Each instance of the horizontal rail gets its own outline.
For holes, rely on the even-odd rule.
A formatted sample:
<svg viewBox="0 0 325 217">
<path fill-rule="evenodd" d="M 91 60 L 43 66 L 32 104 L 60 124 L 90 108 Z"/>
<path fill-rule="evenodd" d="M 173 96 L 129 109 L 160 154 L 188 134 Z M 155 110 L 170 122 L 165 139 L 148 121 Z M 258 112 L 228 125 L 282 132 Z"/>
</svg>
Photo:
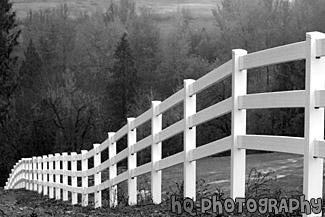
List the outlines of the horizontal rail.
<svg viewBox="0 0 325 217">
<path fill-rule="evenodd" d="M 127 158 L 128 154 L 128 150 L 129 151 L 127 147 L 126 149 L 125 149 L 120 152 L 115 156 L 111 158 L 111 163 L 112 165 L 116 164 L 126 158 Z"/>
<path fill-rule="evenodd" d="M 304 153 L 304 138 L 296 137 L 274 136 L 249 135 L 244 135 L 242 136 L 238 136 L 238 139 L 240 144 L 240 148 L 256 150 L 272 151 L 279 152 L 290 153 L 303 155 Z"/>
<path fill-rule="evenodd" d="M 108 148 L 109 144 L 109 140 L 107 138 L 103 143 L 102 142 L 98 148 L 98 152 L 103 152 L 104 150 Z M 82 160 L 82 155 L 80 154 L 79 153 L 80 157 L 76 160 Z"/>
<path fill-rule="evenodd" d="M 120 174 L 116 177 L 112 179 L 111 185 L 116 185 L 128 179 L 128 171 L 126 171 Z"/>
<path fill-rule="evenodd" d="M 214 84 L 227 77 L 231 75 L 232 69 L 232 61 L 230 60 L 217 68 L 213 70 L 207 74 L 200 78 L 191 85 L 193 85 L 190 92 L 190 96 L 192 96 L 194 94 L 196 94 L 208 88 Z"/>
<path fill-rule="evenodd" d="M 171 96 L 169 97 L 159 104 L 158 109 L 157 108 L 158 113 L 154 115 L 158 115 L 161 114 L 170 109 L 176 105 L 180 103 L 184 100 L 184 88 L 182 88 L 182 89 L 175 93 Z"/>
<path fill-rule="evenodd" d="M 299 42 L 297 43 L 291 44 L 265 50 L 252 53 L 246 55 L 242 57 L 241 57 L 239 69 L 241 70 L 264 66 L 274 64 L 282 63 L 296 60 L 305 59 L 306 57 L 306 42 Z"/>
<path fill-rule="evenodd" d="M 117 141 L 127 134 L 128 126 L 126 125 L 124 125 L 121 129 L 117 131 L 115 135 L 113 137 L 115 143 Z"/>
<path fill-rule="evenodd" d="M 150 135 L 145 138 L 139 141 L 133 146 L 133 151 L 132 149 L 131 154 L 138 152 L 150 146 L 152 142 L 152 135 Z"/>
<path fill-rule="evenodd" d="M 215 141 L 199 147 L 190 151 L 190 161 L 193 161 L 206 157 L 223 152 L 229 150 L 231 147 L 231 136 L 229 136 L 216 141 Z"/>
<path fill-rule="evenodd" d="M 151 169 L 152 163 L 150 162 L 148 163 L 147 163 L 138 167 L 134 168 L 136 169 L 131 170 L 131 176 L 132 178 L 135 177 L 142 175 L 151 171 Z"/>
<path fill-rule="evenodd" d="M 300 107 L 304 107 L 305 105 L 305 91 L 303 90 L 300 90 L 296 91 L 275 92 L 265 93 L 252 94 L 241 96 L 239 98 L 239 109 L 252 109 L 275 108 L 283 108 Z"/>
<path fill-rule="evenodd" d="M 181 120 L 168 127 L 164 129 L 160 132 L 157 135 L 158 138 L 156 142 L 158 143 L 168 139 L 178 134 L 184 130 L 184 119 Z"/>
<path fill-rule="evenodd" d="M 143 113 L 141 115 L 134 119 L 133 123 L 133 127 L 132 125 L 131 129 L 132 131 L 135 127 L 136 128 L 146 122 L 150 120 L 152 115 L 152 108 L 150 108 L 150 109 Z"/>
<path fill-rule="evenodd" d="M 216 104 L 209 107 L 198 112 L 192 116 L 190 116 L 190 127 L 196 126 L 213 119 L 221 116 L 227 113 L 231 112 L 232 106 L 232 98 L 228 98 L 228 99 L 222 101 Z"/>
<path fill-rule="evenodd" d="M 156 163 L 155 168 L 156 171 L 162 170 L 176 165 L 182 163 L 183 163 L 184 156 L 184 152 L 183 151 L 178 153 L 167 157 L 163 159 Z"/>
</svg>

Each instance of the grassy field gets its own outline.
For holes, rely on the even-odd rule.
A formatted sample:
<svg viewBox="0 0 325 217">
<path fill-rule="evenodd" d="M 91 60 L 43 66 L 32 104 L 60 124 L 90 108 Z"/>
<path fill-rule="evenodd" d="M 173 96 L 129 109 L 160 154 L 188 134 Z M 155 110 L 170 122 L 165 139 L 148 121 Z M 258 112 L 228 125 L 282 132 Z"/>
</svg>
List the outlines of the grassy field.
<svg viewBox="0 0 325 217">
<path fill-rule="evenodd" d="M 160 205 L 151 205 L 131 207 L 123 207 L 112 210 L 105 208 L 100 209 L 84 208 L 80 206 L 70 206 L 71 202 L 66 202 L 51 200 L 32 191 L 20 190 L 3 191 L 0 187 L 0 213 L 10 216 L 29 216 L 33 212 L 37 213 L 37 216 L 107 216 L 108 211 L 111 216 L 170 216 L 168 204 L 164 203 Z M 253 168 L 266 171 L 275 170 L 274 176 L 278 178 L 273 184 L 272 188 L 280 188 L 286 192 L 294 190 L 302 191 L 303 160 L 302 156 L 290 154 L 275 153 L 262 154 L 248 155 L 247 159 L 246 174 Z M 203 179 L 207 185 L 209 193 L 214 193 L 218 187 L 225 192 L 225 196 L 229 196 L 230 162 L 230 157 L 221 157 L 217 158 L 207 158 L 197 161 L 197 180 Z M 163 190 L 164 196 L 171 188 L 175 189 L 177 183 L 181 183 L 183 175 L 183 169 L 182 164 L 163 170 Z M 139 182 L 143 184 L 143 180 L 148 180 L 149 174 L 139 177 Z M 102 198 L 105 199 L 105 193 Z"/>
<path fill-rule="evenodd" d="M 93 12 L 97 10 L 105 10 L 110 5 L 111 1 L 109 0 L 12 0 L 13 4 L 13 8 L 17 13 L 18 17 L 25 17 L 29 11 L 36 11 L 42 9 L 52 8 L 64 3 L 68 5 L 72 13 L 73 14 L 77 14 L 82 11 Z M 163 14 L 172 12 L 176 11 L 180 8 L 187 8 L 191 10 L 193 15 L 197 18 L 212 17 L 211 10 L 216 7 L 216 6 L 221 0 L 162 0 L 161 1 L 155 0 L 136 0 L 137 6 L 146 6 L 152 8 L 156 13 Z"/>
<path fill-rule="evenodd" d="M 246 174 L 248 174 L 252 168 L 267 171 L 274 170 L 277 180 L 275 183 L 274 188 L 280 187 L 288 191 L 292 191 L 297 190 L 302 192 L 303 178 L 303 157 L 299 155 L 279 153 L 268 153 L 266 154 L 256 154 L 247 156 L 246 170 Z M 207 158 L 197 161 L 197 180 L 203 179 L 207 185 L 211 192 L 219 188 L 227 194 L 229 193 L 230 181 L 230 157 L 219 157 L 217 158 Z M 182 182 L 183 170 L 182 165 L 178 165 L 171 168 L 169 168 L 163 171 L 163 188 L 164 192 L 168 191 L 170 186 L 175 186 L 175 182 Z"/>
<path fill-rule="evenodd" d="M 281 189 L 287 192 L 298 191 L 302 193 L 303 179 L 303 157 L 299 155 L 280 153 L 268 153 L 264 154 L 259 154 L 247 155 L 246 170 L 246 177 L 253 168 L 266 172 L 271 171 L 276 171 L 273 175 L 277 180 L 271 184 L 273 189 Z M 214 157 L 210 158 L 205 158 L 197 161 L 197 181 L 204 181 L 205 184 L 198 189 L 198 191 L 206 187 L 210 193 L 215 192 L 219 189 L 223 191 L 227 195 L 229 195 L 230 181 L 230 157 Z M 162 192 L 164 196 L 168 193 L 172 193 L 171 189 L 176 190 L 176 183 L 180 184 L 183 180 L 183 165 L 180 164 L 162 171 Z M 138 184 L 140 191 L 143 185 L 144 188 L 150 190 L 150 186 L 149 182 L 150 178 L 150 174 L 146 174 L 138 178 Z M 124 187 L 126 189 L 126 182 Z"/>
</svg>

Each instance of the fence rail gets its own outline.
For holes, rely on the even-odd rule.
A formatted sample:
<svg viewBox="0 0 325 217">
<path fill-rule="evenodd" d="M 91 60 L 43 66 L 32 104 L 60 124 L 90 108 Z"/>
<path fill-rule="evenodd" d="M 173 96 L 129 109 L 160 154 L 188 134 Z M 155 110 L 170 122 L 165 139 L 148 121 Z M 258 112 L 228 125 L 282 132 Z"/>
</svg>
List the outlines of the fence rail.
<svg viewBox="0 0 325 217">
<path fill-rule="evenodd" d="M 307 199 L 322 197 L 323 184 L 323 159 L 325 155 L 324 125 L 325 89 L 325 34 L 317 32 L 306 33 L 306 41 L 265 50 L 249 54 L 244 50 L 233 50 L 232 59 L 196 81 L 189 79 L 184 81 L 184 88 L 163 101 L 153 101 L 151 108 L 136 118 L 128 118 L 127 124 L 115 133 L 110 131 L 106 140 L 100 144 L 94 144 L 93 149 L 88 151 L 84 150 L 79 154 L 74 152 L 69 155 L 65 153 L 38 157 L 20 159 L 13 168 L 4 189 L 25 188 L 29 190 L 37 191 L 52 198 L 61 199 L 61 190 L 64 202 L 68 200 L 68 192 L 71 192 L 72 205 L 78 203 L 78 194 L 82 195 L 82 206 L 88 206 L 88 194 L 94 194 L 95 207 L 102 206 L 102 192 L 105 188 L 110 190 L 110 206 L 117 206 L 117 190 L 116 185 L 124 181 L 128 181 L 128 204 L 137 204 L 137 176 L 147 173 L 151 173 L 151 195 L 155 203 L 161 203 L 161 170 L 183 162 L 184 168 L 184 196 L 196 199 L 196 160 L 222 152 L 226 150 L 231 150 L 231 190 L 230 194 L 232 198 L 245 196 L 245 167 L 246 149 L 264 150 L 299 154 L 304 156 L 304 193 Z M 305 131 L 304 138 L 278 136 L 246 135 L 246 109 L 276 108 L 287 108 L 289 107 L 301 107 L 305 109 Z M 306 59 L 305 90 L 301 90 L 252 94 L 247 94 L 247 69 L 297 60 Z M 223 115 L 231 112 L 231 136 L 210 143 L 196 148 L 196 126 Z M 224 79 L 228 76 L 232 76 L 232 96 L 196 113 L 196 94 Z M 181 132 L 184 136 L 184 148 L 182 152 L 167 157 L 162 160 L 162 142 Z M 162 115 L 173 107 L 183 102 L 184 115 L 183 119 L 162 130 Z M 151 162 L 137 167 L 136 153 L 151 146 Z M 151 135 L 136 142 L 136 129 L 147 121 L 151 121 Z M 116 164 L 127 157 L 128 160 L 128 170 L 118 175 Z M 116 142 L 127 135 L 127 148 L 116 154 Z M 109 179 L 101 183 L 101 172 L 109 169 Z M 101 152 L 108 150 L 108 159 L 101 163 Z M 90 158 L 94 158 L 94 167 L 89 169 L 88 162 Z M 88 180 L 90 176 L 94 176 L 94 184 L 90 187 Z M 77 170 L 77 162 L 81 162 L 81 170 Z M 71 185 L 68 185 L 68 177 L 71 177 Z M 77 178 L 82 180 L 78 187 Z M 68 161 L 72 166 L 68 171 Z"/>
</svg>

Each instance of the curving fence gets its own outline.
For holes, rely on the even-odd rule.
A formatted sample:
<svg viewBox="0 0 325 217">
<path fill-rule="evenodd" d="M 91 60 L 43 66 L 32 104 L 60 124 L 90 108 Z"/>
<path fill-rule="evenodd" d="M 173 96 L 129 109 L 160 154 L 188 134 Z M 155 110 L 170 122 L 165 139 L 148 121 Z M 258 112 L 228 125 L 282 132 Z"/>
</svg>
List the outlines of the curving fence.
<svg viewBox="0 0 325 217">
<path fill-rule="evenodd" d="M 231 176 L 230 197 L 245 197 L 245 149 L 263 150 L 299 154 L 304 156 L 303 192 L 307 199 L 322 197 L 323 187 L 323 159 L 325 155 L 324 125 L 325 89 L 325 34 L 317 32 L 306 33 L 306 41 L 283 46 L 248 54 L 245 50 L 236 49 L 232 51 L 232 59 L 195 81 L 190 79 L 184 81 L 184 88 L 180 90 L 162 102 L 153 100 L 151 108 L 136 118 L 128 118 L 125 126 L 115 133 L 110 132 L 107 139 L 101 144 L 97 144 L 89 151 L 84 150 L 79 154 L 74 152 L 69 155 L 65 153 L 38 157 L 24 158 L 17 162 L 12 171 L 4 189 L 26 188 L 47 195 L 51 198 L 67 200 L 70 194 L 72 204 L 80 203 L 84 206 L 88 206 L 88 194 L 94 194 L 95 207 L 102 207 L 102 193 L 103 189 L 109 189 L 110 201 L 110 206 L 117 206 L 117 184 L 127 180 L 128 186 L 128 204 L 137 204 L 137 177 L 146 173 L 151 173 L 151 195 L 154 203 L 161 203 L 162 170 L 177 164 L 184 164 L 184 196 L 196 199 L 196 160 L 231 149 Z M 305 90 L 299 90 L 251 94 L 247 94 L 247 69 L 304 59 L 306 60 L 305 85 Z M 304 137 L 267 136 L 263 135 L 246 135 L 246 110 L 251 109 L 282 108 L 304 108 L 305 116 L 304 131 Z M 196 126 L 218 117 L 231 112 L 231 136 L 210 143 L 196 148 Z M 232 96 L 203 110 L 196 112 L 196 95 L 211 86 L 224 79 L 232 75 Z M 180 133 L 184 135 L 184 147 L 182 152 L 162 158 L 162 142 Z M 183 102 L 184 119 L 162 129 L 162 116 L 166 111 Z M 151 145 L 151 162 L 137 167 L 136 154 Z M 136 129 L 147 121 L 151 121 L 151 135 L 139 141 L 136 140 Z M 127 135 L 127 148 L 116 154 L 116 142 Z M 116 166 L 118 162 L 127 158 L 128 170 L 118 175 Z M 109 169 L 109 179 L 101 183 L 102 170 Z M 108 159 L 101 163 L 101 152 L 108 150 Z M 95 167 L 88 169 L 88 161 L 92 157 Z M 94 183 L 90 187 L 88 180 L 89 176 L 94 177 Z M 68 185 L 68 177 L 71 177 L 71 185 Z M 82 168 L 77 169 L 78 161 Z M 83 180 L 78 185 L 77 179 Z M 71 167 L 68 171 L 68 161 Z"/>
</svg>

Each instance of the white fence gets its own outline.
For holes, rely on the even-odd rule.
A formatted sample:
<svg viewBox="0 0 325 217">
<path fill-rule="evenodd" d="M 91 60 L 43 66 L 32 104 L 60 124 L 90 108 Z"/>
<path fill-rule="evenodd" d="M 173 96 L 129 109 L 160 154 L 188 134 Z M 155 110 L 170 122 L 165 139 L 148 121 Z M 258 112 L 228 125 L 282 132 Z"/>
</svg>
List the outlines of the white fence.
<svg viewBox="0 0 325 217">
<path fill-rule="evenodd" d="M 174 94 L 162 102 L 153 101 L 151 108 L 136 118 L 127 118 L 127 124 L 116 133 L 110 132 L 107 139 L 101 144 L 95 144 L 93 149 L 89 151 L 83 151 L 79 154 L 73 152 L 70 156 L 66 153 L 22 159 L 16 163 L 5 187 L 7 189 L 24 188 L 48 195 L 52 198 L 61 199 L 61 189 L 63 193 L 63 200 L 68 200 L 68 192 L 71 192 L 72 204 L 78 203 L 78 194 L 82 195 L 82 206 L 88 205 L 88 194 L 95 194 L 95 208 L 102 205 L 101 190 L 110 189 L 110 206 L 117 205 L 116 185 L 127 179 L 128 187 L 129 204 L 137 204 L 137 176 L 147 173 L 151 173 L 151 192 L 154 203 L 161 203 L 161 170 L 183 162 L 184 168 L 184 197 L 196 198 L 196 160 L 231 149 L 231 188 L 230 197 L 245 197 L 245 149 L 264 150 L 299 154 L 304 156 L 303 192 L 307 199 L 322 197 L 323 187 L 323 159 L 325 155 L 324 125 L 325 89 L 325 34 L 317 32 L 306 33 L 306 41 L 261 51 L 249 54 L 244 50 L 233 50 L 231 60 L 197 80 L 185 80 L 183 89 Z M 305 90 L 251 94 L 246 94 L 247 84 L 247 69 L 297 60 L 306 59 L 306 67 Z M 291 107 L 301 107 L 305 109 L 305 129 L 304 138 L 278 136 L 246 135 L 246 109 L 275 108 L 289 108 Z M 210 143 L 200 147 L 196 147 L 196 126 L 230 112 L 231 112 L 231 136 Z M 232 75 L 232 97 L 196 113 L 196 94 L 227 77 Z M 183 132 L 184 138 L 184 151 L 162 159 L 162 141 Z M 162 130 L 162 114 L 183 101 L 184 107 L 184 118 L 176 123 Z M 136 154 L 140 151 L 151 145 L 151 162 L 137 167 Z M 140 125 L 151 120 L 151 134 L 140 141 L 136 141 L 136 130 Z M 117 175 L 116 164 L 127 157 L 129 170 Z M 127 148 L 116 154 L 116 142 L 127 134 Z M 109 179 L 101 183 L 101 172 L 109 168 Z M 108 149 L 109 159 L 101 163 L 101 152 Z M 94 158 L 94 168 L 88 169 L 88 158 Z M 88 176 L 94 176 L 94 186 L 88 186 Z M 82 186 L 77 186 L 77 176 L 82 178 Z M 81 170 L 77 170 L 77 161 L 81 161 Z M 71 185 L 68 185 L 68 177 L 71 177 Z M 71 161 L 71 171 L 67 166 Z"/>
</svg>

